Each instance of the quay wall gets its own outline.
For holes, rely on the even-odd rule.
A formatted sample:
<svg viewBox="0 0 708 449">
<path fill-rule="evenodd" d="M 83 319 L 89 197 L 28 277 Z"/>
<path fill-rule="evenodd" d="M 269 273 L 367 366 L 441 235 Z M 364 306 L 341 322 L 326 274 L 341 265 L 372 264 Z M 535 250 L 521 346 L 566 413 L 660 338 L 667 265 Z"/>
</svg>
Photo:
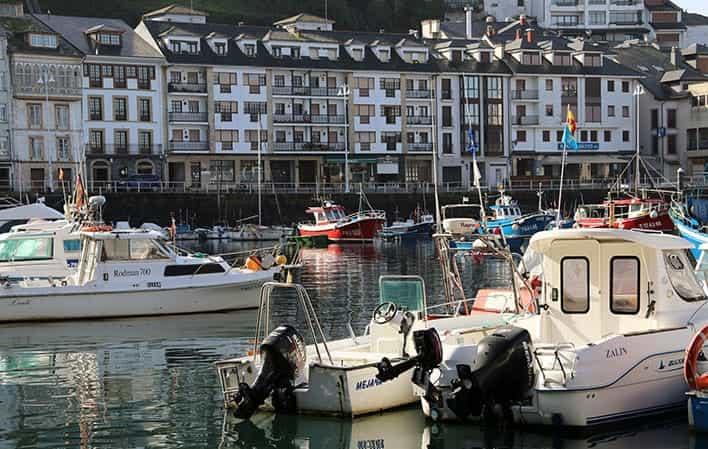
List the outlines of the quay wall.
<svg viewBox="0 0 708 449">
<path fill-rule="evenodd" d="M 236 220 L 258 214 L 258 195 L 249 193 L 221 193 L 219 209 L 217 193 L 158 193 L 122 192 L 105 194 L 107 201 L 103 213 L 106 222 L 129 221 L 131 225 L 136 226 L 144 222 L 153 222 L 167 227 L 173 214 L 177 222 L 188 222 L 196 226 L 207 226 L 226 221 L 232 225 Z M 310 218 L 304 212 L 307 207 L 319 204 L 313 194 L 263 193 L 262 198 L 262 224 L 290 224 Z M 367 197 L 374 208 L 385 210 L 390 221 L 398 215 L 405 219 L 419 205 L 433 211 L 434 199 L 433 194 L 393 193 L 368 193 Z M 604 191 L 590 190 L 586 191 L 564 191 L 563 203 L 567 214 L 572 212 L 577 204 L 599 202 L 604 198 Z M 524 211 L 532 211 L 537 208 L 538 198 L 535 191 L 516 191 L 508 193 L 519 201 Z M 326 199 L 344 205 L 348 211 L 356 211 L 359 205 L 359 194 L 329 194 Z M 443 193 L 439 195 L 441 205 L 459 203 L 465 195 L 472 203 L 477 202 L 477 192 L 461 193 Z M 60 209 L 64 199 L 58 195 L 47 195 L 45 204 Z M 544 206 L 556 205 L 558 191 L 544 193 Z M 491 204 L 498 194 L 490 193 L 487 204 Z"/>
</svg>

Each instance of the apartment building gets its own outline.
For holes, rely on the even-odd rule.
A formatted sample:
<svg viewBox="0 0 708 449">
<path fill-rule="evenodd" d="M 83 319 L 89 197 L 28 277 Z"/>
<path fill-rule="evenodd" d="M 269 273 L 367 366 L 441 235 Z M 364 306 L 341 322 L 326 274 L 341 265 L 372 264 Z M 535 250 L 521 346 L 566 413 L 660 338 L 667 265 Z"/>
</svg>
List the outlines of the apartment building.
<svg viewBox="0 0 708 449">
<path fill-rule="evenodd" d="M 81 147 L 85 155 L 87 178 L 95 188 L 115 187 L 135 175 L 157 175 L 161 179 L 165 169 L 162 96 L 163 92 L 162 77 L 163 56 L 146 42 L 122 20 L 106 18 L 36 15 L 36 19 L 63 38 L 82 55 L 80 76 L 81 98 Z"/>
<path fill-rule="evenodd" d="M 166 101 L 169 180 L 195 189 L 210 185 L 235 185 L 253 182 L 258 174 L 257 158 L 260 149 L 265 182 L 282 185 L 355 182 L 432 181 L 434 86 L 438 66 L 426 45 L 408 35 L 399 34 L 333 31 L 333 21 L 306 14 L 302 14 L 282 20 L 269 27 L 207 23 L 205 16 L 195 20 L 195 12 L 182 11 L 185 21 L 172 17 L 169 21 L 157 12 L 147 13 L 135 31 L 166 57 L 167 64 L 163 74 L 167 87 Z"/>
<path fill-rule="evenodd" d="M 11 110 L 10 108 L 12 100 L 10 76 L 10 63 L 7 50 L 8 38 L 8 34 L 4 30 L 0 29 L 0 190 L 6 191 L 12 189 L 13 185 L 12 157 L 11 138 Z M 11 13 L 14 9 L 7 9 Z M 0 14 L 2 13 L 2 9 L 0 9 Z"/>
<path fill-rule="evenodd" d="M 4 113 L 11 123 L 10 144 L 12 159 L 11 182 L 16 190 L 56 191 L 60 189 L 60 169 L 66 183 L 79 169 L 81 158 L 81 62 L 82 54 L 60 35 L 32 16 L 23 14 L 18 16 L 0 17 L 0 24 L 7 36 L 7 63 L 11 69 L 12 91 L 9 112 L 0 100 L 0 124 Z M 6 176 L 2 182 L 9 182 Z"/>
</svg>

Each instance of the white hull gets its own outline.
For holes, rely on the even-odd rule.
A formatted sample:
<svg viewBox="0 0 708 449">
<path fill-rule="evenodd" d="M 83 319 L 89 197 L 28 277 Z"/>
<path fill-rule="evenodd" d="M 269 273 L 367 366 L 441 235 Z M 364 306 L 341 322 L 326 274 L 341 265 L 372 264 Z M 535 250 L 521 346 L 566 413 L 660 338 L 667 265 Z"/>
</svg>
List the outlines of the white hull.
<svg viewBox="0 0 708 449">
<path fill-rule="evenodd" d="M 191 287 L 186 286 L 172 289 L 143 289 L 100 292 L 98 288 L 85 289 L 69 286 L 55 288 L 56 294 L 20 295 L 11 295 L 6 289 L 0 300 L 0 322 L 75 319 L 121 317 L 194 313 L 253 308 L 258 307 L 260 286 L 273 278 L 273 271 L 264 271 L 247 281 Z"/>
<path fill-rule="evenodd" d="M 231 231 L 229 234 L 230 239 L 234 241 L 276 241 L 281 239 L 281 238 L 292 234 L 293 230 L 289 228 L 275 227 L 269 227 L 253 228 L 249 227 L 249 228 Z"/>
</svg>

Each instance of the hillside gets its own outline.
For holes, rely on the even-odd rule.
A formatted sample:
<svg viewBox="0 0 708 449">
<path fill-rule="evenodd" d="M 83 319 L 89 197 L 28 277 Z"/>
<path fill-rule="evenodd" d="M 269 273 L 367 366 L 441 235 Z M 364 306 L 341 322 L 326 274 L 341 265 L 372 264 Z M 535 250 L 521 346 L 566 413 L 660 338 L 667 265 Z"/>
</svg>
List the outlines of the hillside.
<svg viewBox="0 0 708 449">
<path fill-rule="evenodd" d="M 383 29 L 387 31 L 406 32 L 411 28 L 418 29 L 421 19 L 441 16 L 444 0 L 327 0 L 328 16 L 336 21 L 335 28 L 342 30 L 376 30 Z M 190 1 L 179 0 L 175 1 L 191 8 L 207 11 L 211 22 L 236 23 L 240 21 L 257 25 L 269 25 L 278 19 L 302 12 L 324 15 L 325 0 L 194 0 Z M 122 18 L 131 25 L 135 25 L 143 13 L 176 2 L 167 0 L 114 0 L 106 1 L 84 0 L 38 0 L 44 13 L 49 10 L 52 14 Z"/>
</svg>

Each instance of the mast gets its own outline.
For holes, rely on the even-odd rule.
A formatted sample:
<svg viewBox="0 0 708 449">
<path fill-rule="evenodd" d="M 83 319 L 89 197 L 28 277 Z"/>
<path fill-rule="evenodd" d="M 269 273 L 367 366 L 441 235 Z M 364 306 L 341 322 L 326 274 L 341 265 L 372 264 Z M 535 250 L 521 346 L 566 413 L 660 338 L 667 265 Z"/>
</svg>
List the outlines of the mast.
<svg viewBox="0 0 708 449">
<path fill-rule="evenodd" d="M 258 117 L 258 135 L 257 140 L 258 140 L 257 163 L 257 181 L 258 211 L 258 223 L 260 227 L 262 224 L 262 220 L 261 216 L 262 210 L 262 202 L 261 193 L 262 177 L 261 170 L 262 172 L 261 163 L 262 163 L 261 156 L 261 148 L 262 144 L 261 133 L 261 116 L 259 112 Z"/>
<path fill-rule="evenodd" d="M 437 159 L 438 155 L 437 146 L 437 129 L 436 125 L 437 109 L 437 102 L 434 96 L 434 89 L 430 89 L 430 93 L 431 109 L 433 129 L 432 138 L 432 176 L 434 193 L 435 207 L 435 227 L 438 231 L 441 224 L 440 206 L 438 190 L 437 165 Z M 434 75 L 433 78 L 435 87 L 437 87 L 437 76 Z"/>
</svg>

